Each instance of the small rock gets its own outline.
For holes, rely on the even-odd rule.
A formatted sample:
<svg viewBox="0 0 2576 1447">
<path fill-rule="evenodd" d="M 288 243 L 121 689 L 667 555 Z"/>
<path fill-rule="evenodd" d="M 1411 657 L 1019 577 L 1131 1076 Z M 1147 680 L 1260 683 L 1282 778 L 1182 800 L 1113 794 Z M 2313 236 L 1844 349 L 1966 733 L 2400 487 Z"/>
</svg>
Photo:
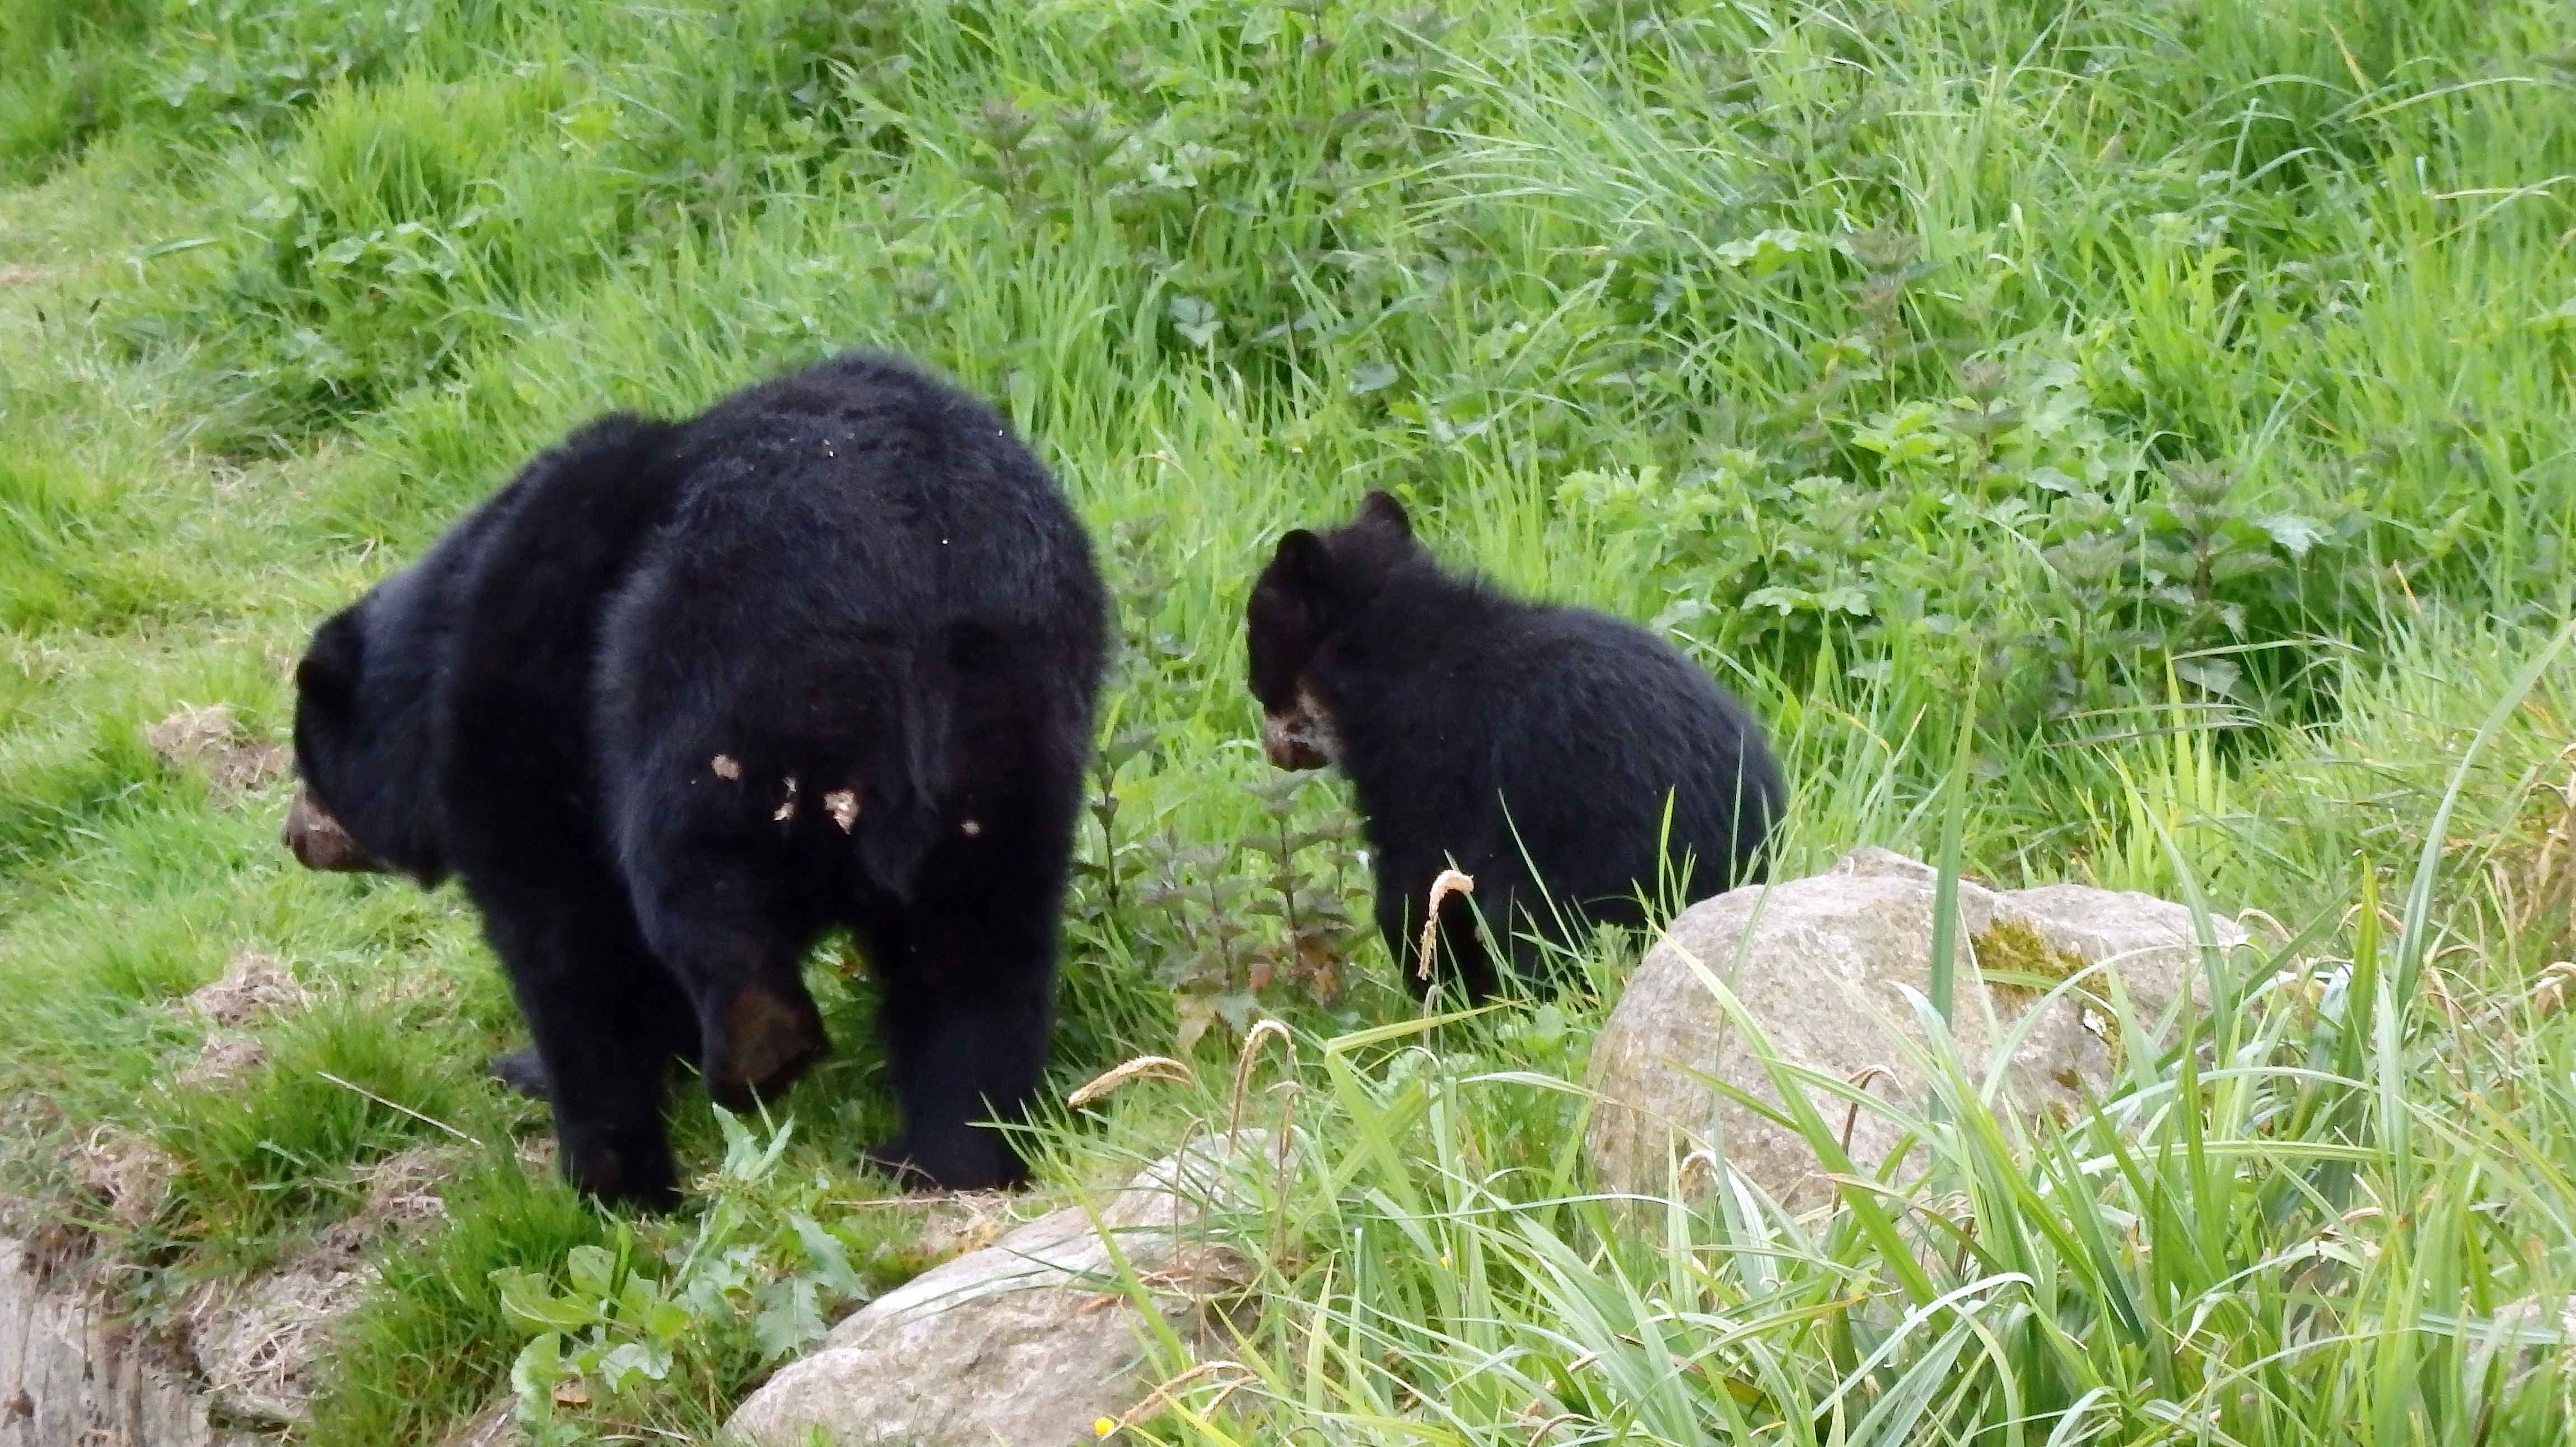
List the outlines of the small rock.
<svg viewBox="0 0 2576 1447">
<path fill-rule="evenodd" d="M 187 996 L 188 1008 L 211 1023 L 220 1026 L 242 1026 L 275 1012 L 301 1006 L 307 998 L 304 990 L 279 958 L 244 948 L 233 956 L 221 977 Z"/>
<path fill-rule="evenodd" d="M 1123 1413 L 1151 1390 L 1140 1333 L 1145 1321 L 1122 1293 L 1103 1238 L 1081 1207 L 1059 1210 L 921 1275 L 840 1323 L 813 1354 L 782 1369 L 740 1407 L 727 1430 L 749 1441 L 787 1447 L 818 1429 L 837 1443 L 913 1447 L 1065 1447 L 1094 1440 L 1093 1422 Z M 1184 1340 L 1212 1338 L 1212 1299 L 1240 1287 L 1250 1274 L 1242 1258 L 1202 1229 L 1210 1210 L 1238 1208 L 1248 1201 L 1234 1162 L 1260 1169 L 1292 1145 L 1265 1132 L 1245 1131 L 1234 1149 L 1210 1140 L 1148 1166 L 1099 1207 L 1099 1217 L 1136 1273 L 1162 1291 L 1161 1307 Z"/>
<path fill-rule="evenodd" d="M 289 751 L 279 744 L 250 738 L 227 704 L 182 708 L 146 729 L 146 741 L 165 766 L 172 769 L 201 768 L 210 773 L 217 788 L 229 792 L 252 790 L 286 773 L 293 762 Z"/>
<path fill-rule="evenodd" d="M 1927 995 L 1938 870 L 1887 850 L 1859 849 L 1820 876 L 1741 888 L 1686 909 L 1638 967 L 1593 1047 L 1589 1079 L 1600 1099 L 1587 1132 L 1586 1146 L 1608 1189 L 1659 1197 L 1669 1189 L 1671 1164 L 1694 1150 L 1714 1150 L 1734 1169 L 1793 1207 L 1826 1199 L 1820 1164 L 1802 1137 L 1727 1097 L 1711 1079 L 1773 1104 L 1780 1096 L 1698 972 L 1726 982 L 1756 1026 L 1788 1062 L 1898 1098 L 1918 1097 L 1923 1087 L 1908 1058 L 1925 1036 L 1899 985 Z M 2092 964 L 2106 965 L 2027 1029 L 2005 1074 L 2009 1100 L 2027 1113 L 2068 1113 L 2108 1087 L 2119 1048 L 2099 1002 L 2115 976 L 2137 1018 L 2152 1023 L 2187 990 L 2205 999 L 2194 919 L 2186 907 L 2149 896 L 2064 884 L 2004 892 L 1962 879 L 1957 894 L 1961 958 L 1952 1028 L 1960 1057 L 1979 1070 L 2004 1032 L 2021 1028 L 2043 989 L 1991 975 L 2061 979 Z M 1902 1138 L 1896 1123 L 1814 1090 L 1809 1097 L 1831 1126 L 1848 1129 L 1848 1153 L 1858 1171 L 1875 1172 Z M 2246 938 L 2230 920 L 2211 920 L 2215 943 L 2231 950 Z M 1685 1185 L 1704 1190 L 1711 1173 L 1692 1170 Z"/>
</svg>

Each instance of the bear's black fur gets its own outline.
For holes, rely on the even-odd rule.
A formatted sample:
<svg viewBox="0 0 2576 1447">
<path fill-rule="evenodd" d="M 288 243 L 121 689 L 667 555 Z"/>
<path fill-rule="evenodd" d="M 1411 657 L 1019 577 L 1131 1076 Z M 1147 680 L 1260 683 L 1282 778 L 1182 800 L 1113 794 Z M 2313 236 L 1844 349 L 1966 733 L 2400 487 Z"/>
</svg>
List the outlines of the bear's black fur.
<svg viewBox="0 0 2576 1447">
<path fill-rule="evenodd" d="M 1488 997 L 1500 978 L 1475 926 L 1479 916 L 1522 979 L 1540 985 L 1544 953 L 1525 934 L 1570 944 L 1594 922 L 1642 925 L 1640 894 L 1656 899 L 1669 878 L 1685 903 L 1764 877 L 1767 835 L 1786 805 L 1786 784 L 1756 722 L 1737 700 L 1677 650 L 1637 626 L 1593 611 L 1517 601 L 1484 582 L 1446 574 L 1414 536 L 1403 506 L 1385 493 L 1371 493 L 1355 522 L 1326 532 L 1295 529 L 1283 536 L 1246 609 L 1251 689 L 1265 712 L 1265 749 L 1285 769 L 1337 763 L 1352 781 L 1374 858 L 1376 916 L 1390 951 L 1409 976 L 1434 880 L 1451 866 L 1474 878 L 1473 895 L 1451 894 L 1442 905 L 1439 940 L 1472 1001 Z"/>
<path fill-rule="evenodd" d="M 1038 1088 L 1054 998 L 1059 913 L 1108 636 L 1107 608 L 1087 535 L 1050 475 L 988 407 L 896 359 L 857 353 L 742 391 L 683 423 L 610 415 L 541 455 L 415 562 L 317 629 L 297 674 L 296 755 L 302 781 L 286 843 L 314 867 L 394 869 L 430 886 L 454 874 L 476 903 L 534 1034 L 536 1060 L 505 1058 L 496 1072 L 552 1101 L 568 1175 L 597 1197 L 657 1207 L 675 1200 L 675 1174 L 661 1116 L 669 1062 L 698 1063 L 712 1098 L 736 1110 L 785 1090 L 827 1045 L 799 966 L 812 941 L 834 926 L 854 929 L 883 991 L 880 1016 L 904 1133 L 873 1155 L 908 1178 L 951 1189 L 1012 1184 L 1026 1168 L 1003 1134 L 969 1121 L 1015 1116 Z"/>
</svg>

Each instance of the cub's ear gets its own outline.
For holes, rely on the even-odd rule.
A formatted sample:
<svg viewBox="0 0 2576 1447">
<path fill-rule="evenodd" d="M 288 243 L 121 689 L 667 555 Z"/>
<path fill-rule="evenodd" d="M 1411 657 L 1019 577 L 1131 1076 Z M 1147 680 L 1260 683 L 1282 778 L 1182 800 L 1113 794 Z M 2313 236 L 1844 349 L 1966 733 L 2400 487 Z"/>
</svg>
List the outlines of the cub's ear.
<svg viewBox="0 0 2576 1447">
<path fill-rule="evenodd" d="M 344 707 L 355 695 L 364 663 L 364 632 L 354 614 L 346 611 L 327 620 L 315 633 L 295 673 L 298 693 L 330 708 Z"/>
<path fill-rule="evenodd" d="M 1296 528 L 1283 535 L 1277 546 L 1272 566 L 1274 576 L 1303 588 L 1322 585 L 1329 577 L 1331 561 L 1329 551 L 1321 537 L 1309 529 Z"/>
<path fill-rule="evenodd" d="M 1401 503 L 1392 495 L 1382 490 L 1372 490 L 1364 500 L 1358 517 L 1362 523 L 1392 530 L 1402 537 L 1412 537 L 1412 532 L 1409 516 Z"/>
</svg>

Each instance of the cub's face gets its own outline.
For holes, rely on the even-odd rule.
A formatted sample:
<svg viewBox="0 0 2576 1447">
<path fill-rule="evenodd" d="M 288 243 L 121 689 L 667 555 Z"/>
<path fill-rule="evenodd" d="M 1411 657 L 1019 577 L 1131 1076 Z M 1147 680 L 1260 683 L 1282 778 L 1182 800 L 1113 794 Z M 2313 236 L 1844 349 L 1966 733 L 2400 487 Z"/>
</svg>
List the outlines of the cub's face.
<svg viewBox="0 0 2576 1447">
<path fill-rule="evenodd" d="M 1325 766 L 1337 751 L 1330 723 L 1303 678 L 1318 642 L 1320 606 L 1326 601 L 1317 591 L 1301 552 L 1310 546 L 1319 551 L 1323 545 L 1312 533 L 1299 529 L 1283 539 L 1278 553 L 1255 586 L 1247 611 L 1248 674 L 1252 693 L 1262 709 L 1264 753 L 1276 768 L 1303 770 Z"/>
<path fill-rule="evenodd" d="M 1371 493 L 1356 522 L 1323 534 L 1299 527 L 1284 535 L 1255 585 L 1246 612 L 1249 687 L 1263 711 L 1263 750 L 1274 767 L 1296 770 L 1320 768 L 1340 758 L 1340 734 L 1331 706 L 1313 681 L 1312 666 L 1319 651 L 1330 643 L 1395 558 L 1413 547 L 1408 518 L 1399 504 L 1384 492 Z"/>
</svg>

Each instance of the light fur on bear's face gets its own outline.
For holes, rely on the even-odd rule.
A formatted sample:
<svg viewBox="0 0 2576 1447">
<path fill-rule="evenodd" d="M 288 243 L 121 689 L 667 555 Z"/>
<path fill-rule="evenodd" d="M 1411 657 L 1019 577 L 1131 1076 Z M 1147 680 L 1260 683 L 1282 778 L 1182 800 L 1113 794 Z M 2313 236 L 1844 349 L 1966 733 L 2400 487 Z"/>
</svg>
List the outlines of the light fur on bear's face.
<svg viewBox="0 0 2576 1447">
<path fill-rule="evenodd" d="M 1266 756 L 1275 767 L 1291 770 L 1311 770 L 1338 762 L 1341 750 L 1337 728 L 1329 713 L 1307 688 L 1299 687 L 1288 711 L 1264 714 L 1263 740 Z"/>
</svg>

